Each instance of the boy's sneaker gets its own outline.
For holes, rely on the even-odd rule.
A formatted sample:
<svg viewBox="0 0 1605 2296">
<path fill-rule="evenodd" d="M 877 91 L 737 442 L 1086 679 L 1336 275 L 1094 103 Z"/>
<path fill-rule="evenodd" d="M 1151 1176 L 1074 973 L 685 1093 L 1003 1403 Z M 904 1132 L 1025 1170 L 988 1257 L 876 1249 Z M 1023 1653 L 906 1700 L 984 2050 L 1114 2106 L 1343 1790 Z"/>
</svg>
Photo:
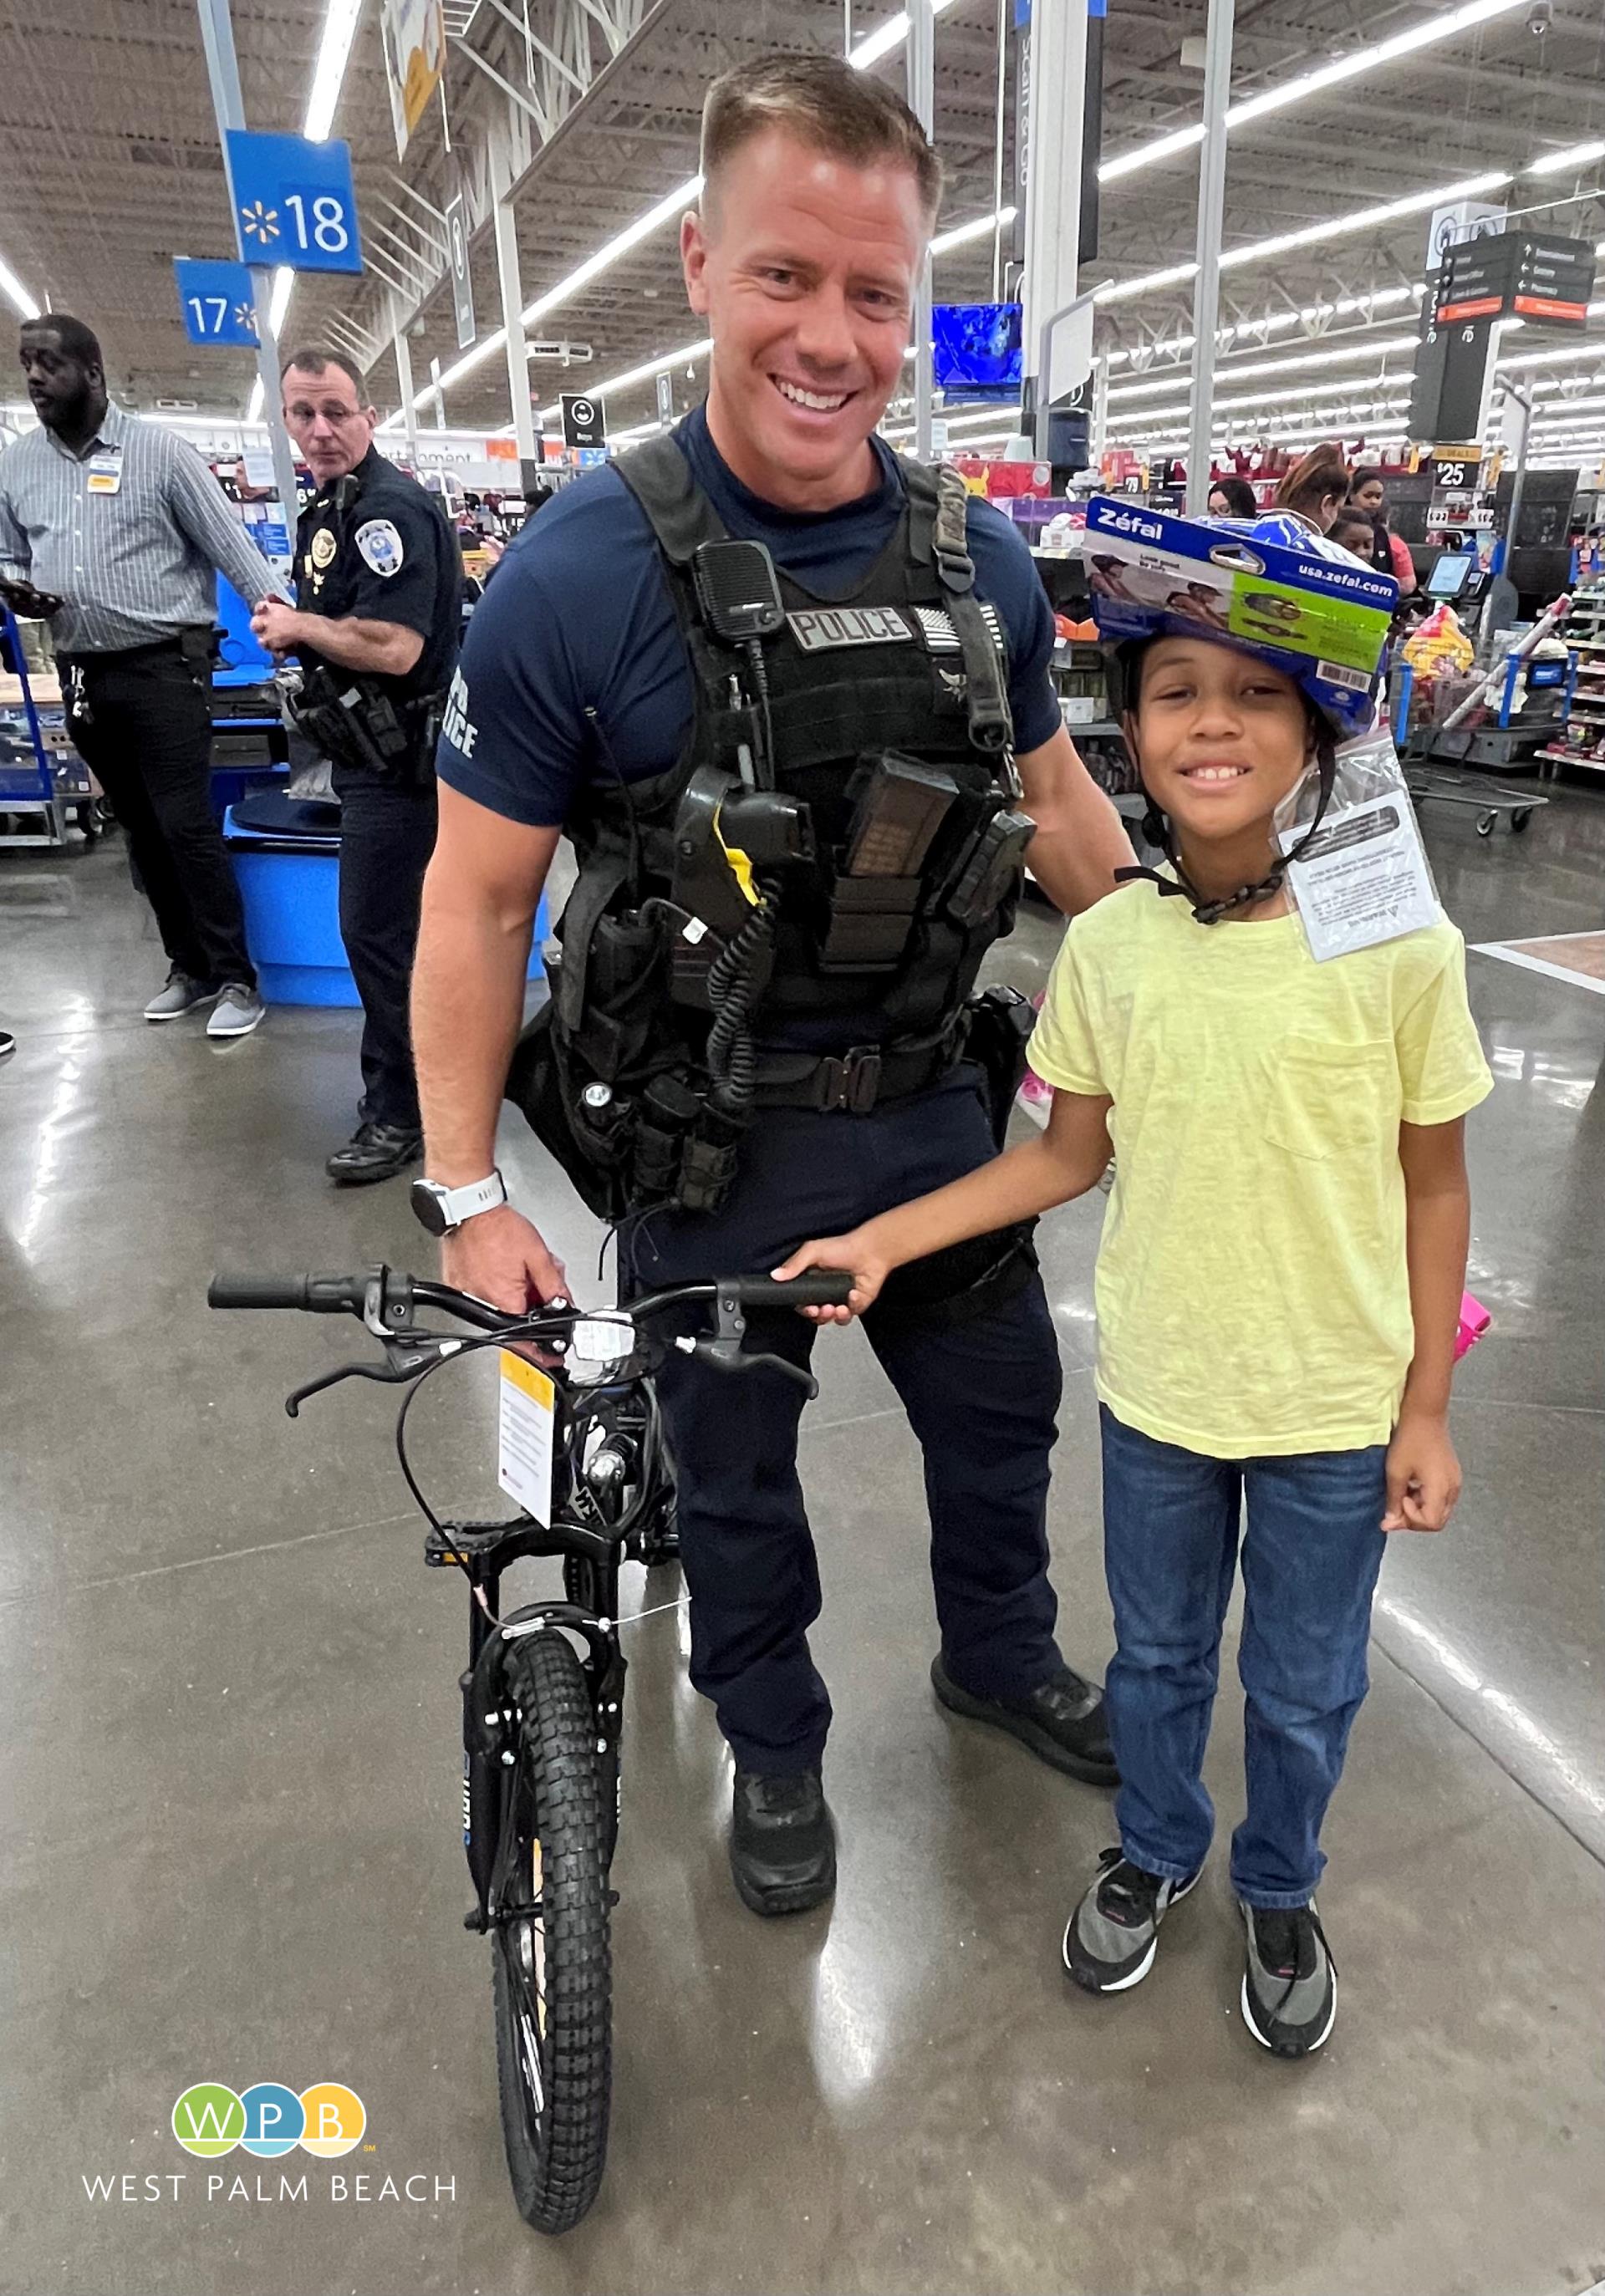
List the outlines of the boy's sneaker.
<svg viewBox="0 0 1605 2296">
<path fill-rule="evenodd" d="M 1134 1987 L 1148 1972 L 1155 1958 L 1158 1927 L 1169 1907 L 1187 1896 L 1197 1884 L 1201 1868 L 1179 1882 L 1155 1875 L 1129 1862 L 1117 1846 L 1100 1853 L 1099 1878 L 1082 1898 L 1066 1928 L 1062 1956 L 1070 1977 L 1085 1990 L 1101 1995 Z"/>
<path fill-rule="evenodd" d="M 172 1020 L 216 1000 L 219 993 L 217 988 L 194 979 L 175 965 L 170 971 L 166 985 L 144 1007 L 144 1016 L 148 1021 L 158 1022 Z"/>
<path fill-rule="evenodd" d="M 1247 1925 L 1246 1964 L 1240 2005 L 1248 2030 L 1262 2045 L 1282 2057 L 1303 2057 L 1321 2046 L 1331 2033 L 1336 2013 L 1337 1972 L 1313 1899 L 1309 1905 L 1291 1909 L 1263 1909 L 1242 1906 Z"/>
<path fill-rule="evenodd" d="M 265 1004 L 259 992 L 241 983 L 228 983 L 220 992 L 207 1027 L 208 1038 L 225 1039 L 243 1037 L 251 1032 L 265 1017 Z"/>
</svg>

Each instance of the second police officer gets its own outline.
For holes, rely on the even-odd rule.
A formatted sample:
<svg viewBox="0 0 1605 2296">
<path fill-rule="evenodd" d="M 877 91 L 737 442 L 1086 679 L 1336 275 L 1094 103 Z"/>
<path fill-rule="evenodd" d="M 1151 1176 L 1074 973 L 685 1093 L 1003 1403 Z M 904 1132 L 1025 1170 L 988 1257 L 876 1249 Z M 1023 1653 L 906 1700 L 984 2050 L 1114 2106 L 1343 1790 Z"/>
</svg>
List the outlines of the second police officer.
<svg viewBox="0 0 1605 2296">
<path fill-rule="evenodd" d="M 703 117 L 703 205 L 681 227 L 687 293 L 712 335 L 708 402 L 674 431 L 572 484 L 509 554 L 474 621 L 442 732 L 440 840 L 426 885 L 413 1006 L 428 1149 L 414 1208 L 444 1243 L 447 1279 L 512 1310 L 564 1291 L 563 1273 L 495 1170 L 496 1120 L 519 1023 L 531 916 L 561 833 L 572 837 L 581 872 L 563 918 L 552 998 L 513 1059 L 512 1093 L 591 1206 L 619 1227 L 622 1291 L 772 1270 L 789 1246 L 969 1171 L 992 1155 L 1019 1043 L 1007 1006 L 966 1018 L 981 957 L 1012 919 L 1024 857 L 1062 908 L 1086 908 L 1132 857 L 1117 816 L 1074 753 L 1048 675 L 1053 619 L 1025 543 L 951 474 L 903 463 L 873 436 L 899 380 L 941 186 L 938 159 L 907 106 L 869 77 L 825 57 L 763 57 L 713 86 Z M 1094 1784 L 1115 1781 L 1099 1691 L 1065 1664 L 1055 1640 L 1045 1513 L 1061 1372 L 1053 1324 L 1027 1237 L 1006 1234 L 931 1259 L 864 1326 L 923 1447 L 941 1647 L 931 1677 L 944 1706 L 1008 1730 L 1053 1766 Z M 730 1860 L 743 1901 L 767 1915 L 817 1904 L 835 1884 L 835 1839 L 819 1766 L 832 1709 L 807 1646 L 821 1590 L 796 1470 L 800 1392 L 768 1372 L 739 1383 L 677 1350 L 657 1382 L 675 1469 L 696 1685 L 712 1700 L 736 1762 Z M 793 1312 L 760 1311 L 749 1344 L 806 1363 L 814 1329 Z M 975 1061 L 989 1035 L 1004 1040 L 989 1110 Z"/>
<path fill-rule="evenodd" d="M 298 605 L 264 603 L 252 621 L 259 640 L 276 653 L 298 655 L 303 681 L 294 706 L 299 728 L 332 763 L 334 791 L 341 800 L 340 917 L 342 934 L 364 1011 L 358 1125 L 353 1138 L 327 1159 L 328 1176 L 349 1185 L 388 1179 L 419 1159 L 423 1139 L 407 1012 L 423 879 L 436 838 L 437 807 L 432 754 L 461 631 L 462 563 L 457 539 L 438 502 L 373 446 L 376 416 L 361 372 L 332 348 L 296 351 L 283 371 L 285 426 L 317 487 L 298 523 L 294 567 Z"/>
</svg>

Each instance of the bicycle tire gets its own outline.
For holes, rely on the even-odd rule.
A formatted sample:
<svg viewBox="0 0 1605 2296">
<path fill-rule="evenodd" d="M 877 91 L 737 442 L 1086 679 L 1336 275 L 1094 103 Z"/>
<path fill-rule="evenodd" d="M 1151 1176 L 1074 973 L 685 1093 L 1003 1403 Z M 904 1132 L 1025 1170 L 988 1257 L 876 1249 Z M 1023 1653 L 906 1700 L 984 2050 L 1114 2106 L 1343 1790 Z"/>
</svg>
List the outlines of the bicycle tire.
<svg viewBox="0 0 1605 2296">
<path fill-rule="evenodd" d="M 605 2165 L 611 2095 L 611 1947 L 605 1853 L 607 1822 L 602 1801 L 596 1722 L 585 1675 L 571 1644 L 556 1632 L 533 1635 L 510 1644 L 505 1669 L 507 1691 L 522 1714 L 509 1823 L 515 1828 L 512 1871 L 532 1875 L 538 1842 L 543 1922 L 504 1922 L 494 1932 L 492 1969 L 499 2099 L 508 2171 L 520 2216 L 532 2227 L 554 2234 L 577 2225 L 595 2202 Z"/>
</svg>

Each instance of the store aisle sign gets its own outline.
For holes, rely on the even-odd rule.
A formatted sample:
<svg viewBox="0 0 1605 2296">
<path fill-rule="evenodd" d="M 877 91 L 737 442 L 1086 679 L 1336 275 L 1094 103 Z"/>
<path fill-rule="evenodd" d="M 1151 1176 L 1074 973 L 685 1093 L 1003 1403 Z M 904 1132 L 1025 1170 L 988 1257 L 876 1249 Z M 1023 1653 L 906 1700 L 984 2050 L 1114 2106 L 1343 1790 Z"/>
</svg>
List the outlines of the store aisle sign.
<svg viewBox="0 0 1605 2296">
<path fill-rule="evenodd" d="M 174 270 L 182 321 L 189 341 L 208 346 L 257 348 L 258 334 L 253 286 L 249 269 L 243 263 L 175 258 Z"/>
<path fill-rule="evenodd" d="M 468 249 L 468 223 L 465 196 L 459 184 L 446 205 L 445 219 L 457 348 L 471 348 L 476 338 L 476 332 L 472 279 Z"/>
<path fill-rule="evenodd" d="M 340 141 L 316 142 L 300 136 L 230 130 L 226 137 L 234 196 L 235 229 L 243 260 L 254 266 L 287 266 L 292 270 L 359 273 L 363 268 L 349 145 Z"/>
<path fill-rule="evenodd" d="M 570 447 L 591 450 L 602 449 L 605 444 L 605 414 L 603 400 L 588 394 L 560 393 L 564 444 Z"/>
</svg>

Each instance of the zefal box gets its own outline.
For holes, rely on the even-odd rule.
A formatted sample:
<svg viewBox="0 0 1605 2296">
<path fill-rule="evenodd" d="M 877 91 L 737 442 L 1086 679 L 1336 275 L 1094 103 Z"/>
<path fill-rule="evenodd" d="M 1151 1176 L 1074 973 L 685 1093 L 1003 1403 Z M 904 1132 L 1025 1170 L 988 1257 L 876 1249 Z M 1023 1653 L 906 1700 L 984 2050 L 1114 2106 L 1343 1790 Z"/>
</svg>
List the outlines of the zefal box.
<svg viewBox="0 0 1605 2296">
<path fill-rule="evenodd" d="M 1285 518 L 1277 541 L 1245 528 L 1195 521 L 1097 496 L 1088 504 L 1086 530 L 1081 541 L 1100 636 L 1114 642 L 1159 636 L 1229 637 L 1306 685 L 1313 698 L 1357 732 L 1371 721 L 1371 688 L 1400 592 L 1396 579 L 1367 569 L 1354 555 Z"/>
</svg>

